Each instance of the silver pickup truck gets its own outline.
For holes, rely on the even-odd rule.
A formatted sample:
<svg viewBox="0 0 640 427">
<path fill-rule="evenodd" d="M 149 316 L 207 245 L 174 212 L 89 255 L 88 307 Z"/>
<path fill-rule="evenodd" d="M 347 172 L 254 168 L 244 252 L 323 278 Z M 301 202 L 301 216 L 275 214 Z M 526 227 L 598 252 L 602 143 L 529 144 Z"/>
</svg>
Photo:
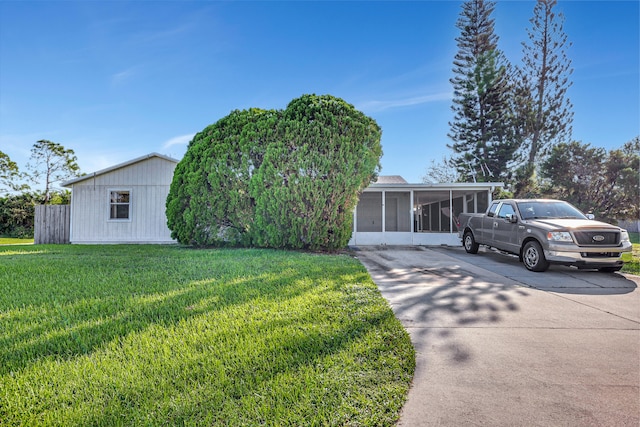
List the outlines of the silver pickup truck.
<svg viewBox="0 0 640 427">
<path fill-rule="evenodd" d="M 580 268 L 598 269 L 605 272 L 616 272 L 624 266 L 620 255 L 624 252 L 631 252 L 632 248 L 627 231 L 619 227 L 593 220 L 593 216 L 588 217 L 567 202 L 547 199 L 534 200 L 528 199 L 494 200 L 485 214 L 460 214 L 458 220 L 460 225 L 459 234 L 466 252 L 474 254 L 478 252 L 479 246 L 483 245 L 519 256 L 527 269 L 538 272 L 545 271 L 551 263 L 570 265 Z"/>
</svg>

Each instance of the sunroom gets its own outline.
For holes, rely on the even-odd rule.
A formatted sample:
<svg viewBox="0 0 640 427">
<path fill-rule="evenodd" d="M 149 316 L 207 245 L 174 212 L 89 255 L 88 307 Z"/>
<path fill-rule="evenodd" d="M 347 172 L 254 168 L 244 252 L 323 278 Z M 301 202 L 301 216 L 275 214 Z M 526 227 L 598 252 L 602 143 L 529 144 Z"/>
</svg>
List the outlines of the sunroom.
<svg viewBox="0 0 640 427">
<path fill-rule="evenodd" d="M 380 176 L 378 181 L 365 189 L 354 212 L 354 228 L 349 244 L 354 246 L 361 245 L 443 245 L 456 246 L 461 244 L 458 235 L 458 214 L 463 213 L 485 212 L 492 200 L 492 193 L 505 185 L 499 182 L 438 184 L 409 184 L 400 176 Z"/>
</svg>

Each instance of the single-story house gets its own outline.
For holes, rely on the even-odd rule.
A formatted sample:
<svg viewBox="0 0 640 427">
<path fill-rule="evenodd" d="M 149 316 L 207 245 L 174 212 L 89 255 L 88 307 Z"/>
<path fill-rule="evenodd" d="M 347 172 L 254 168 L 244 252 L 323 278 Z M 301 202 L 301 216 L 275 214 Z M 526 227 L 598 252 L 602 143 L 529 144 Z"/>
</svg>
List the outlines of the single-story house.
<svg viewBox="0 0 640 427">
<path fill-rule="evenodd" d="M 153 153 L 86 175 L 64 182 L 63 186 L 71 189 L 70 235 L 69 239 L 71 243 L 82 244 L 112 243 L 175 243 L 167 224 L 165 204 L 169 189 L 178 160 L 156 153 Z"/>
<path fill-rule="evenodd" d="M 80 244 L 105 243 L 175 243 L 167 226 L 165 203 L 178 160 L 156 153 L 152 153 L 66 182 L 62 185 L 72 189 L 69 242 Z M 496 188 L 503 187 L 502 183 L 409 184 L 401 176 L 380 176 L 376 182 L 365 189 L 354 212 L 354 228 L 349 245 L 459 245 L 460 241 L 457 235 L 457 215 L 462 212 L 484 212 L 491 202 L 492 193 Z"/>
<path fill-rule="evenodd" d="M 460 212 L 468 213 L 485 212 L 492 201 L 492 191 L 505 186 L 500 182 L 432 184 L 409 184 L 401 176 L 380 176 L 377 181 L 365 189 L 354 212 L 354 229 L 349 245 L 448 245 L 453 246 L 460 245 L 457 219 Z"/>
</svg>

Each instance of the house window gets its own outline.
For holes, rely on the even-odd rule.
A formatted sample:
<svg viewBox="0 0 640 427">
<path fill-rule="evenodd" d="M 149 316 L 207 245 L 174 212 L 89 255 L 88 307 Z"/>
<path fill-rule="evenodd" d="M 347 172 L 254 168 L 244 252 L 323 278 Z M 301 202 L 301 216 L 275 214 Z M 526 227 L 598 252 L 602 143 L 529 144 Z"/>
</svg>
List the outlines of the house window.
<svg viewBox="0 0 640 427">
<path fill-rule="evenodd" d="M 130 191 L 110 191 L 110 202 L 109 207 L 110 215 L 110 219 L 115 220 L 130 219 Z"/>
</svg>

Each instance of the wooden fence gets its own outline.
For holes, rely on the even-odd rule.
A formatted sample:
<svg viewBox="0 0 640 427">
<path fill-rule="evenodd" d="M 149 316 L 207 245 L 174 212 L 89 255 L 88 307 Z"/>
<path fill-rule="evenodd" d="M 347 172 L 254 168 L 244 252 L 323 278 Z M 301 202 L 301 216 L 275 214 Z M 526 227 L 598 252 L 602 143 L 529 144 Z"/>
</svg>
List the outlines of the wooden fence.
<svg viewBox="0 0 640 427">
<path fill-rule="evenodd" d="M 70 205 L 35 205 L 35 215 L 34 244 L 62 244 L 70 242 Z"/>
</svg>

